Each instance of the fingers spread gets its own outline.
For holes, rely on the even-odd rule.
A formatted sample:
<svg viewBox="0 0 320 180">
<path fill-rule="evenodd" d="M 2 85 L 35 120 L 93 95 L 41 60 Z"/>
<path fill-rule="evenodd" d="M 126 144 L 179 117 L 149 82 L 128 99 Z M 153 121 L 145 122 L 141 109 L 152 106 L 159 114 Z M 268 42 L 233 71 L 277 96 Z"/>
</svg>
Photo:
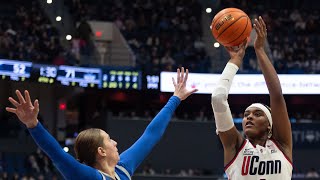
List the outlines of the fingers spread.
<svg viewBox="0 0 320 180">
<path fill-rule="evenodd" d="M 39 112 L 39 103 L 37 99 L 34 101 L 34 107 L 37 112 Z"/>
<path fill-rule="evenodd" d="M 261 26 L 262 26 L 258 20 L 259 19 L 255 19 L 255 23 L 257 28 L 260 30 L 261 30 Z"/>
<path fill-rule="evenodd" d="M 181 72 L 180 81 L 177 83 L 181 83 L 184 82 L 184 76 L 185 70 L 184 72 L 184 67 L 181 68 Z"/>
<path fill-rule="evenodd" d="M 185 84 L 188 78 L 188 74 L 189 72 L 187 68 L 186 71 L 186 75 L 185 75 L 183 83 Z"/>
<path fill-rule="evenodd" d="M 194 93 L 198 91 L 198 89 L 192 89 L 191 93 Z"/>
<path fill-rule="evenodd" d="M 264 21 L 260 15 L 259 17 L 259 21 L 262 26 L 262 28 L 266 29 L 266 25 Z"/>
<path fill-rule="evenodd" d="M 254 24 L 254 29 L 255 29 L 258 36 L 261 36 L 261 32 L 259 28 L 258 28 L 256 24 Z"/>
<path fill-rule="evenodd" d="M 16 94 L 19 100 L 20 104 L 25 103 L 26 103 L 26 102 L 24 98 L 19 90 L 16 90 Z"/>
<path fill-rule="evenodd" d="M 194 93 L 198 91 L 198 89 L 192 89 L 192 90 L 188 92 L 188 96 L 189 96 Z"/>
<path fill-rule="evenodd" d="M 6 111 L 13 113 L 16 113 L 16 109 L 12 108 L 6 107 Z"/>
<path fill-rule="evenodd" d="M 266 25 L 261 16 L 259 16 L 259 22 L 261 26 L 261 30 L 260 28 L 261 33 L 265 36 L 267 35 L 267 30 Z"/>
<path fill-rule="evenodd" d="M 26 103 L 28 103 L 29 105 L 33 105 L 32 104 L 29 92 L 26 90 L 25 89 L 24 95 L 25 93 Z"/>
<path fill-rule="evenodd" d="M 177 83 L 181 82 L 180 81 L 180 69 L 178 67 L 177 72 Z"/>
<path fill-rule="evenodd" d="M 176 83 L 174 78 L 172 76 L 172 81 L 175 88 L 177 84 Z"/>
<path fill-rule="evenodd" d="M 9 97 L 9 101 L 16 107 L 18 107 L 20 104 L 15 100 L 11 97 Z"/>
</svg>

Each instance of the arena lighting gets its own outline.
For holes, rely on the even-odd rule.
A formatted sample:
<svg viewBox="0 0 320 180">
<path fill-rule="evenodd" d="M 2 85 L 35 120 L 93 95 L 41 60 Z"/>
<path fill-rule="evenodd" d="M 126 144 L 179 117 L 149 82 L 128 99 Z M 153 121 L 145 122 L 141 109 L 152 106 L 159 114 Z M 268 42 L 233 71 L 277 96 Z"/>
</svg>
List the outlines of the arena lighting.
<svg viewBox="0 0 320 180">
<path fill-rule="evenodd" d="M 64 147 L 63 149 L 66 153 L 67 151 L 68 153 L 69 149 L 68 147 Z"/>
<path fill-rule="evenodd" d="M 47 0 L 47 4 L 51 4 L 52 2 L 52 0 Z"/>
<path fill-rule="evenodd" d="M 209 13 L 213 12 L 212 11 L 212 9 L 210 8 L 206 8 L 206 12 Z"/>
<path fill-rule="evenodd" d="M 220 47 L 220 43 L 216 42 L 215 41 L 214 46 L 215 48 L 219 48 Z"/>
<path fill-rule="evenodd" d="M 56 18 L 56 22 L 57 20 L 58 22 L 62 20 L 61 16 L 57 16 Z"/>
<path fill-rule="evenodd" d="M 68 40 L 68 41 L 72 39 L 72 36 L 70 35 L 66 35 L 66 40 Z"/>
</svg>

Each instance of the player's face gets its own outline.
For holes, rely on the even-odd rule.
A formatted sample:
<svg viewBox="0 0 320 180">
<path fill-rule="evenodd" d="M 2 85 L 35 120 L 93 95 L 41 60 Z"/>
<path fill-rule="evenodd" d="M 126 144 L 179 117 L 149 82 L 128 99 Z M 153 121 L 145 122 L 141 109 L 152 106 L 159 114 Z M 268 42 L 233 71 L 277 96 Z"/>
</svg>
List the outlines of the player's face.
<svg viewBox="0 0 320 180">
<path fill-rule="evenodd" d="M 110 137 L 106 132 L 101 130 L 101 134 L 103 137 L 103 139 L 104 147 L 107 153 L 107 159 L 113 161 L 115 161 L 116 163 L 120 160 L 118 150 L 116 146 L 117 146 L 117 142 L 110 138 Z"/>
<path fill-rule="evenodd" d="M 253 107 L 249 108 L 248 107 L 244 113 L 244 117 L 242 123 L 243 129 L 246 136 L 250 138 L 259 138 L 265 135 L 266 134 L 267 135 L 269 131 L 268 126 L 269 128 L 269 122 L 266 115 L 265 114 L 261 109 Z"/>
</svg>

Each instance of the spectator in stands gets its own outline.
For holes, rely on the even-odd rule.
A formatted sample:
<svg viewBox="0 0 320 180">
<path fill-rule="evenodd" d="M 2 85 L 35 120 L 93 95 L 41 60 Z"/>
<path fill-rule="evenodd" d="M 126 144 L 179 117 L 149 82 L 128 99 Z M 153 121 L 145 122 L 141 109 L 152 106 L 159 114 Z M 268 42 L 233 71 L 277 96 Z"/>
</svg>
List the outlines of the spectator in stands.
<svg viewBox="0 0 320 180">
<path fill-rule="evenodd" d="M 34 155 L 29 155 L 27 158 L 26 162 L 25 167 L 29 175 L 30 174 L 35 174 L 40 173 L 40 167 Z"/>
<path fill-rule="evenodd" d="M 306 173 L 305 178 L 319 178 L 320 177 L 318 172 L 317 172 L 315 168 L 312 168 Z"/>
<path fill-rule="evenodd" d="M 8 180 L 9 179 L 8 174 L 5 170 L 4 173 L 3 171 L 0 178 L 2 179 L 0 180 Z"/>
<path fill-rule="evenodd" d="M 12 4 L 14 14 L 1 14 L 0 23 L 0 57 L 5 58 L 19 60 L 29 60 L 40 63 L 52 63 L 53 60 L 62 50 L 59 39 L 57 30 L 53 27 L 42 11 L 39 11 L 40 7 L 37 1 L 33 1 L 26 3 L 20 2 L 16 4 L 18 2 L 7 2 Z"/>
<path fill-rule="evenodd" d="M 181 2 L 178 0 L 164 1 L 160 0 L 146 1 L 144 4 L 143 1 L 133 1 L 130 3 L 129 4 L 122 0 L 118 1 L 109 1 L 104 4 L 85 1 L 74 1 L 68 4 L 77 21 L 81 21 L 81 17 L 86 16 L 90 20 L 113 21 L 123 34 L 136 56 L 136 62 L 138 67 L 153 73 L 157 73 L 163 70 L 169 71 L 173 71 L 176 65 L 181 64 L 181 62 L 188 58 L 193 62 L 195 58 L 189 57 L 183 52 L 186 46 L 192 47 L 191 52 L 194 56 L 199 55 L 204 59 L 205 58 L 203 44 L 200 37 L 202 33 L 200 22 L 201 22 L 201 6 L 198 1 L 193 0 L 191 1 Z M 168 50 L 172 59 L 169 62 L 161 63 L 161 58 L 165 56 Z M 193 72 L 198 72 L 200 67 L 194 67 Z M 192 66 L 191 62 L 188 67 Z M 153 52 L 156 48 L 156 53 Z"/>
<path fill-rule="evenodd" d="M 154 169 L 152 167 L 150 163 L 146 163 L 148 164 L 145 164 L 142 171 L 142 175 L 155 175 L 156 173 Z"/>
</svg>

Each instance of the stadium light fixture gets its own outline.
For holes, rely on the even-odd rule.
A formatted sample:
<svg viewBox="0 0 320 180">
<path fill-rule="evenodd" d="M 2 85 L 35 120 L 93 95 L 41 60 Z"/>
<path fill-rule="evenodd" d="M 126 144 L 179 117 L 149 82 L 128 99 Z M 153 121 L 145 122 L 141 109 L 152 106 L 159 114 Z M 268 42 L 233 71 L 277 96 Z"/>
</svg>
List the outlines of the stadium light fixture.
<svg viewBox="0 0 320 180">
<path fill-rule="evenodd" d="M 58 22 L 62 20 L 61 16 L 57 16 L 56 19 L 57 23 Z"/>
<path fill-rule="evenodd" d="M 68 40 L 68 41 L 72 39 L 72 36 L 70 35 L 66 35 L 66 40 Z"/>
</svg>

